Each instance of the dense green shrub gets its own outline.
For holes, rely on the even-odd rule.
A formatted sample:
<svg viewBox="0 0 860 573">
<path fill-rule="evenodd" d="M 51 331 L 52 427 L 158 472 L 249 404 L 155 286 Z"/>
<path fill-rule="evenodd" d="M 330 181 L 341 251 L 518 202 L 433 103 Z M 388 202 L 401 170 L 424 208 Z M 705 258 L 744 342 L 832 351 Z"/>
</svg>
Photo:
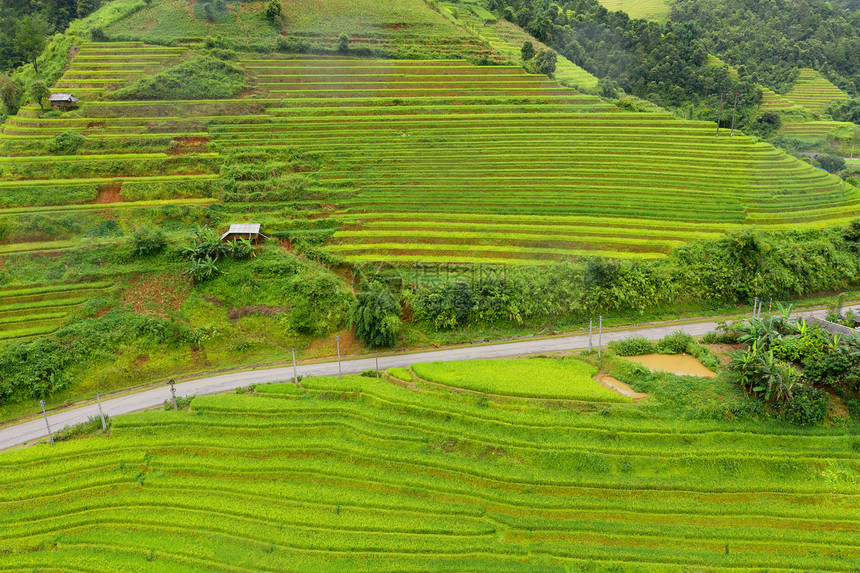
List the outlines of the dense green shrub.
<svg viewBox="0 0 860 573">
<path fill-rule="evenodd" d="M 353 297 L 336 275 L 320 270 L 316 272 L 311 271 L 294 277 L 289 284 L 290 291 L 295 294 L 296 302 L 289 316 L 289 327 L 295 332 L 306 335 L 323 335 L 343 325 L 346 321 Z"/>
<path fill-rule="evenodd" d="M 0 405 L 35 398 L 44 398 L 65 388 L 73 381 L 72 369 L 91 365 L 98 361 L 115 361 L 117 350 L 133 343 L 142 348 L 169 345 L 174 346 L 196 342 L 195 334 L 187 324 L 174 320 L 163 319 L 149 315 L 141 315 L 119 309 L 98 317 L 85 319 L 71 324 L 50 335 L 30 341 L 12 342 L 0 346 L 0 371 L 3 375 L 0 379 Z"/>
<path fill-rule="evenodd" d="M 312 45 L 308 41 L 298 37 L 287 37 L 279 36 L 277 39 L 276 49 L 280 52 L 285 53 L 307 53 L 311 51 Z"/>
<path fill-rule="evenodd" d="M 246 79 L 244 71 L 238 65 L 207 55 L 203 55 L 191 59 L 151 76 L 140 79 L 130 86 L 112 92 L 110 98 L 120 100 L 180 100 L 203 99 L 223 99 L 235 96 L 246 87 Z"/>
<path fill-rule="evenodd" d="M 134 252 L 138 256 L 147 256 L 155 254 L 162 251 L 167 244 L 166 236 L 160 229 L 152 227 L 145 227 L 136 231 L 131 239 L 131 246 Z"/>
<path fill-rule="evenodd" d="M 678 331 L 665 337 L 657 342 L 655 346 L 657 352 L 663 354 L 679 354 L 689 352 L 689 348 L 696 346 L 696 341 L 690 334 Z"/>
<path fill-rule="evenodd" d="M 49 145 L 48 150 L 52 153 L 58 155 L 73 155 L 86 143 L 86 138 L 72 129 L 68 129 L 55 137 L 53 141 Z"/>
<path fill-rule="evenodd" d="M 475 305 L 473 288 L 463 280 L 443 285 L 437 289 L 421 292 L 414 299 L 415 316 L 416 320 L 426 320 L 430 322 L 438 329 L 452 329 L 466 324 Z"/>
<path fill-rule="evenodd" d="M 845 170 L 846 166 L 844 159 L 839 156 L 827 154 L 821 154 L 816 161 L 820 167 L 831 173 L 837 174 L 842 171 Z"/>
<path fill-rule="evenodd" d="M 614 353 L 620 356 L 635 356 L 655 353 L 655 347 L 653 343 L 647 339 L 642 337 L 632 337 L 621 340 L 609 342 L 609 349 Z"/>
<path fill-rule="evenodd" d="M 401 326 L 401 310 L 398 302 L 386 286 L 378 282 L 372 282 L 358 295 L 350 307 L 349 320 L 354 329 L 357 339 L 371 347 L 389 347 L 394 345 L 397 341 Z"/>
<path fill-rule="evenodd" d="M 349 37 L 345 34 L 341 34 L 338 40 L 338 51 L 341 53 L 345 53 L 349 51 Z"/>
<path fill-rule="evenodd" d="M 778 411 L 780 418 L 789 423 L 800 426 L 810 426 L 817 425 L 823 422 L 827 416 L 829 407 L 829 395 L 825 392 L 808 385 L 804 385 L 794 391 L 792 399 L 780 405 Z"/>
<path fill-rule="evenodd" d="M 637 314 L 687 304 L 707 305 L 715 308 L 749 302 L 755 296 L 770 296 L 783 299 L 825 291 L 841 291 L 858 284 L 860 260 L 857 256 L 860 223 L 852 223 L 848 227 L 779 233 L 748 230 L 730 234 L 720 240 L 696 241 L 673 250 L 667 258 L 653 261 L 618 261 L 596 258 L 531 268 L 507 268 L 503 278 L 492 281 L 453 278 L 446 283 L 418 282 L 411 302 L 415 318 L 440 329 L 480 323 L 489 319 L 516 324 L 540 325 L 546 322 L 580 320 L 611 313 Z M 483 313 L 473 312 L 475 308 L 493 311 Z"/>
</svg>

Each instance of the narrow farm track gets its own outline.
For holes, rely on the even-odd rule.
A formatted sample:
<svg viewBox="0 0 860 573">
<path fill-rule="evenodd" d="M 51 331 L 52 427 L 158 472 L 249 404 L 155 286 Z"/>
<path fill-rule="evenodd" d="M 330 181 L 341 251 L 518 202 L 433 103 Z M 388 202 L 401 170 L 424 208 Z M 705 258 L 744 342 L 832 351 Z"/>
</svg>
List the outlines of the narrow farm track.
<svg viewBox="0 0 860 573">
<path fill-rule="evenodd" d="M 577 335 L 555 338 L 539 339 L 489 345 L 478 345 L 434 351 L 380 356 L 378 368 L 406 367 L 417 362 L 483 359 L 584 349 L 588 347 L 588 335 Z M 292 365 L 278 368 L 231 373 L 182 382 L 176 385 L 178 396 L 201 396 L 226 392 L 249 385 L 289 380 L 293 377 Z M 104 413 L 110 417 L 155 407 L 171 396 L 165 386 L 103 401 Z M 679 330 L 697 337 L 715 329 L 717 322 L 706 321 L 680 325 L 668 325 L 608 332 L 603 334 L 603 344 L 635 335 L 655 340 Z M 39 418 L 0 429 L 0 450 L 9 448 L 47 437 L 45 421 Z M 99 413 L 96 404 L 88 404 L 73 409 L 51 414 L 47 419 L 53 431 L 82 422 Z M 339 371 L 337 361 L 300 365 L 297 372 L 301 376 L 336 376 Z M 342 360 L 341 369 L 344 374 L 352 374 L 376 368 L 376 358 Z M 803 315 L 823 317 L 826 311 L 815 311 Z M 598 340 L 596 333 L 593 338 L 595 346 Z"/>
<path fill-rule="evenodd" d="M 488 405 L 417 379 L 405 384 L 354 376 L 320 378 L 313 374 L 337 374 L 336 363 L 302 366 L 302 389 L 290 383 L 259 386 L 254 393 L 201 396 L 208 391 L 261 380 L 260 372 L 182 383 L 183 392 L 198 383 L 197 394 L 188 411 L 150 411 L 114 418 L 111 435 L 8 451 L 0 455 L 0 556 L 8 569 L 159 571 L 572 571 L 584 566 L 597 571 L 856 571 L 860 565 L 860 493 L 855 434 L 841 428 L 790 428 L 725 421 L 658 419 L 630 412 L 630 404 L 579 403 L 586 408 L 544 407 L 524 399 Z M 571 348 L 583 343 L 582 336 L 387 357 L 384 366 L 437 359 L 459 359 Z M 605 341 L 633 333 L 655 338 L 678 327 L 663 326 L 605 335 Z M 372 360 L 344 362 L 344 373 L 372 367 Z M 700 322 L 683 328 L 698 334 L 714 325 Z M 292 368 L 266 372 L 288 376 Z M 104 402 L 107 409 L 116 407 L 121 399 Z M 167 394 L 158 388 L 156 404 Z"/>
</svg>

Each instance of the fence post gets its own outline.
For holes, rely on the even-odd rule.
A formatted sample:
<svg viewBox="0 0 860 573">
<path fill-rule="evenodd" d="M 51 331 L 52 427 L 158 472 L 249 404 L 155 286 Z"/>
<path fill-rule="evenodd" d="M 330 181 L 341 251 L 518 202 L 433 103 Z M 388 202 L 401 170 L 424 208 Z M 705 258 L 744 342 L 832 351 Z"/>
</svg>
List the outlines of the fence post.
<svg viewBox="0 0 860 573">
<path fill-rule="evenodd" d="M 105 418 L 100 400 L 99 392 L 96 393 L 96 394 L 99 411 L 103 430 L 106 430 L 106 423 Z"/>
<path fill-rule="evenodd" d="M 177 411 L 177 405 L 175 387 L 174 388 L 175 381 L 174 379 L 170 379 L 168 383 L 170 386 L 172 397 L 173 407 L 174 411 Z"/>
<path fill-rule="evenodd" d="M 45 404 L 44 400 L 40 400 L 40 406 L 42 410 L 46 425 L 47 430 L 49 435 L 49 438 L 51 446 L 55 445 L 54 441 L 49 424 L 47 415 L 45 409 Z"/>
</svg>

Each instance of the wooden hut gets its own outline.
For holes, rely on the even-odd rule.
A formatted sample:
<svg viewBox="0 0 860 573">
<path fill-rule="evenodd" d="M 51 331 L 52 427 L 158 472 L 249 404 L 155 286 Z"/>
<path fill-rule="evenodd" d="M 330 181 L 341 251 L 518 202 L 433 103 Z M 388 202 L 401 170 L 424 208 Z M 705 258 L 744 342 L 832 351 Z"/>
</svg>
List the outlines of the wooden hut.
<svg viewBox="0 0 860 573">
<path fill-rule="evenodd" d="M 237 239 L 246 239 L 256 244 L 261 236 L 260 229 L 261 225 L 257 223 L 244 223 L 240 224 L 231 224 L 227 232 L 221 235 L 221 241 L 225 241 L 228 242 Z"/>
<path fill-rule="evenodd" d="M 58 110 L 64 110 L 76 107 L 78 99 L 71 94 L 53 94 L 49 96 L 48 100 L 53 109 Z"/>
</svg>

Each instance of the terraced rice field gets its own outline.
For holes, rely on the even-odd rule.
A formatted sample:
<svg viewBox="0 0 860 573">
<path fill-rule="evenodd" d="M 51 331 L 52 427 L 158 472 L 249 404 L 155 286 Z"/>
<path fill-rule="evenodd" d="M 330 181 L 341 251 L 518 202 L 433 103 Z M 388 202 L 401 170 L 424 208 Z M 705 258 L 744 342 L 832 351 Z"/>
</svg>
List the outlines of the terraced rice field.
<svg viewBox="0 0 860 573">
<path fill-rule="evenodd" d="M 769 111 L 798 111 L 804 109 L 802 105 L 790 99 L 786 96 L 782 96 L 763 86 L 758 86 L 762 89 L 763 95 L 762 103 L 760 107 L 762 110 Z"/>
<path fill-rule="evenodd" d="M 459 17 L 474 33 L 486 41 L 497 52 L 503 54 L 514 63 L 521 60 L 521 46 L 527 41 L 531 42 L 536 49 L 548 50 L 552 49 L 528 34 L 516 25 L 501 19 L 489 22 L 485 22 L 469 13 L 461 13 Z M 565 86 L 587 90 L 596 88 L 598 80 L 597 78 L 562 55 L 558 53 L 556 69 L 552 77 Z"/>
<path fill-rule="evenodd" d="M 550 408 L 524 400 L 483 405 L 473 397 L 417 383 L 411 389 L 367 378 L 303 380 L 304 391 L 288 385 L 260 386 L 255 394 L 195 398 L 189 411 L 144 412 L 115 418 L 112 435 L 0 453 L 0 550 L 5 568 L 18 570 L 277 571 L 569 571 L 577 569 L 623 571 L 760 570 L 853 571 L 860 567 L 860 493 L 856 436 L 838 428 L 798 430 L 713 421 L 662 421 L 624 414 L 636 406 L 561 402 Z"/>
<path fill-rule="evenodd" d="M 658 21 L 663 21 L 667 18 L 670 11 L 670 5 L 664 0 L 600 0 L 601 5 L 612 11 L 624 11 L 633 18 L 640 18 Z"/>
<path fill-rule="evenodd" d="M 107 282 L 92 282 L 75 284 L 32 285 L 26 287 L 14 286 L 0 287 L 0 340 L 29 337 L 49 333 L 57 330 L 68 316 L 70 312 L 93 296 L 105 291 L 113 283 Z"/>
<path fill-rule="evenodd" d="M 597 97 L 585 95 L 512 65 L 476 66 L 463 61 L 358 59 L 345 57 L 256 56 L 237 59 L 255 78 L 255 91 L 242 99 L 206 101 L 104 101 L 95 96 L 82 98 L 80 111 L 61 117 L 41 117 L 37 109 L 26 108 L 3 124 L 0 143 L 6 151 L 0 165 L 0 215 L 28 207 L 57 209 L 103 203 L 135 209 L 168 203 L 215 202 L 222 194 L 221 158 L 239 153 L 293 153 L 320 158 L 309 174 L 305 198 L 289 204 L 340 226 L 328 248 L 348 260 L 539 263 L 590 254 L 627 258 L 657 258 L 690 239 L 718 237 L 723 231 L 750 224 L 781 228 L 842 222 L 857 215 L 860 204 L 856 189 L 769 146 L 740 135 L 714 137 L 713 123 L 676 120 L 667 113 L 625 113 Z M 140 44 L 84 45 L 68 71 L 76 76 L 94 69 L 134 71 L 140 60 L 164 49 Z M 228 196 L 230 210 L 267 219 L 272 207 L 240 189 Z M 46 153 L 45 145 L 70 128 L 88 138 L 75 156 Z M 73 90 L 75 79 L 61 80 Z M 109 59 L 105 50 L 121 55 Z"/>
<path fill-rule="evenodd" d="M 801 69 L 799 78 L 791 90 L 786 94 L 785 98 L 812 111 L 819 113 L 823 112 L 831 102 L 848 99 L 848 95 L 833 84 L 817 71 L 810 69 Z"/>
<path fill-rule="evenodd" d="M 23 107 L 17 115 L 7 119 L 0 130 L 0 144 L 4 152 L 0 158 L 0 208 L 59 205 L 97 201 L 102 192 L 111 191 L 127 200 L 203 197 L 210 195 L 211 182 L 218 178 L 219 163 L 217 154 L 200 148 L 208 133 L 204 120 L 187 120 L 176 117 L 162 120 L 143 113 L 140 117 L 107 120 L 86 114 L 72 113 L 65 117 L 42 117 L 38 106 Z M 81 106 L 97 102 L 106 92 L 128 85 L 136 79 L 178 62 L 188 50 L 133 43 L 92 44 L 82 47 L 54 89 L 72 92 L 80 98 Z M 45 150 L 46 145 L 69 129 L 89 139 L 76 155 L 58 155 Z"/>
<path fill-rule="evenodd" d="M 858 126 L 849 122 L 825 121 L 811 121 L 800 123 L 790 123 L 784 124 L 781 128 L 781 133 L 797 137 L 826 137 L 829 135 L 839 136 L 841 133 L 845 136 L 850 137 L 853 131 Z"/>
<path fill-rule="evenodd" d="M 105 32 L 113 39 L 134 40 L 163 44 L 196 41 L 221 36 L 240 48 L 246 46 L 250 51 L 275 50 L 277 38 L 286 37 L 304 42 L 316 49 L 337 51 L 340 34 L 348 35 L 351 49 L 394 54 L 398 57 L 479 58 L 493 56 L 487 46 L 423 0 L 398 0 L 394 2 L 379 2 L 372 0 L 327 0 L 323 2 L 307 2 L 300 0 L 282 0 L 284 19 L 283 26 L 270 24 L 265 17 L 266 1 L 228 2 L 226 15 L 210 22 L 184 0 L 162 0 L 106 28 Z"/>
</svg>

